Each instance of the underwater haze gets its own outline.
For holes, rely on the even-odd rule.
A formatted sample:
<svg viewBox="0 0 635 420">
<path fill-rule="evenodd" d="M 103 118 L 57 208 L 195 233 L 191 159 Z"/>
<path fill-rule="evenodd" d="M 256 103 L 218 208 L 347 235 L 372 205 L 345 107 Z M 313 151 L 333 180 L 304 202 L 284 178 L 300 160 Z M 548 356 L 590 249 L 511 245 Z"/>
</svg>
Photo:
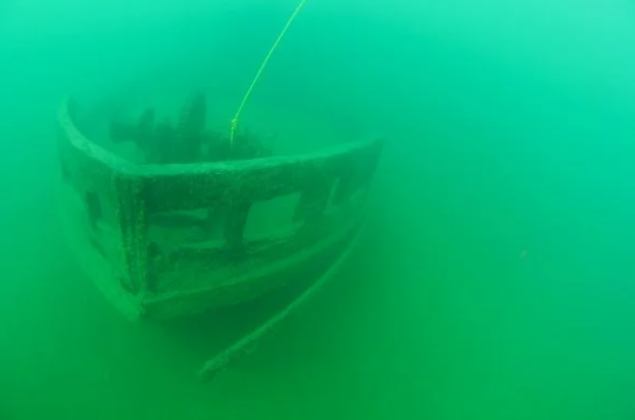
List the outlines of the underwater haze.
<svg viewBox="0 0 635 420">
<path fill-rule="evenodd" d="M 635 419 L 635 4 L 621 0 L 374 0 L 308 0 L 277 49 L 245 108 L 246 121 L 263 121 L 299 132 L 285 147 L 290 151 L 313 149 L 346 139 L 387 138 L 374 184 L 369 224 L 359 245 L 327 289 L 261 343 L 257 351 L 205 385 L 194 374 L 211 351 L 215 332 L 194 324 L 173 328 L 129 322 L 106 301 L 80 269 L 64 243 L 55 203 L 59 169 L 56 145 L 56 111 L 66 94 L 89 103 L 127 89 L 207 89 L 218 94 L 218 118 L 229 121 L 266 53 L 297 4 L 296 0 L 47 0 L 0 0 L 0 420 L 47 419 L 261 419 L 602 420 Z"/>
</svg>

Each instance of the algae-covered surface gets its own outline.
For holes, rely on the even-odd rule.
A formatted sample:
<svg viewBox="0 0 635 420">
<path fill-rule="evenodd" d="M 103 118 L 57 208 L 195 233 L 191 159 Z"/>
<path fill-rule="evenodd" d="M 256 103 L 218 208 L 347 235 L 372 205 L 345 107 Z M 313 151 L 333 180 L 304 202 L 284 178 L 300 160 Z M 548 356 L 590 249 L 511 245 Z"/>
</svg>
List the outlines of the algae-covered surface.
<svg viewBox="0 0 635 420">
<path fill-rule="evenodd" d="M 388 138 L 370 203 L 369 224 L 354 253 L 326 289 L 261 343 L 256 351 L 205 385 L 194 375 L 207 358 L 256 324 L 280 302 L 264 301 L 250 309 L 162 325 L 130 322 L 114 310 L 80 270 L 63 240 L 55 199 L 58 171 L 54 118 L 60 101 L 69 93 L 85 103 L 125 92 L 210 92 L 208 111 L 228 125 L 262 59 L 297 3 L 288 0 L 213 2 L 189 0 L 153 2 L 7 0 L 0 7 L 0 419 L 434 419 L 631 420 L 635 411 L 635 285 L 634 241 L 635 116 L 635 20 L 631 6 L 614 0 L 465 1 L 425 2 L 308 1 L 271 60 L 241 118 L 241 124 L 280 133 L 279 153 L 303 151 L 380 134 Z"/>
</svg>

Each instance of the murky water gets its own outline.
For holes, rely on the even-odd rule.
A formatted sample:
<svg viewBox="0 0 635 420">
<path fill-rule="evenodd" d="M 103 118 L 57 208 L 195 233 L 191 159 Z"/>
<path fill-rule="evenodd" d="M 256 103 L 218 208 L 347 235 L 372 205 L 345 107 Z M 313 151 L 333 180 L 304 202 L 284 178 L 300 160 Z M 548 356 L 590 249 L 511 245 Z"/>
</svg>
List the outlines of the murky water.
<svg viewBox="0 0 635 420">
<path fill-rule="evenodd" d="M 448 1 L 438 4 L 398 2 L 308 2 L 263 77 L 245 118 L 298 126 L 327 124 L 333 130 L 355 138 L 383 134 L 388 138 L 373 197 L 370 224 L 359 247 L 329 289 L 266 340 L 257 352 L 207 386 L 197 382 L 194 373 L 219 342 L 231 339 L 252 317 L 163 326 L 129 323 L 109 305 L 82 274 L 64 245 L 55 214 L 55 111 L 64 94 L 96 99 L 144 79 L 159 85 L 192 88 L 205 85 L 238 102 L 261 60 L 296 3 L 291 1 L 197 2 L 7 1 L 0 4 L 0 137 L 2 141 L 0 192 L 0 418 L 9 420 L 42 418 L 287 419 L 359 418 L 374 419 L 632 419 L 635 383 L 634 234 L 635 122 L 635 48 L 635 10 L 621 1 Z M 316 135 L 297 139 L 314 148 L 333 141 Z M 230 113 L 230 98 L 218 105 L 218 113 Z"/>
</svg>

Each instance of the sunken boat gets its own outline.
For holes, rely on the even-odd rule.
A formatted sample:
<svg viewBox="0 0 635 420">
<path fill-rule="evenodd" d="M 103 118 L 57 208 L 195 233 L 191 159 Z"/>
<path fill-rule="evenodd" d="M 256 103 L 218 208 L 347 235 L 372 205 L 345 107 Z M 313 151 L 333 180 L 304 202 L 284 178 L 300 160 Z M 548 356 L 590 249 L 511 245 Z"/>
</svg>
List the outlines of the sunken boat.
<svg viewBox="0 0 635 420">
<path fill-rule="evenodd" d="M 76 101 L 66 100 L 60 105 L 58 119 L 58 138 L 61 173 L 60 213 L 71 249 L 82 269 L 111 304 L 129 318 L 163 320 L 194 315 L 247 302 L 300 280 L 306 283 L 305 292 L 272 319 L 263 320 L 263 328 L 249 335 L 230 352 L 209 362 L 202 375 L 210 376 L 275 323 L 317 289 L 351 250 L 364 224 L 366 212 L 366 200 L 382 149 L 382 140 L 347 143 L 299 155 L 276 155 L 273 144 L 263 137 L 240 131 L 235 137 L 208 129 L 205 94 L 195 94 L 170 120 L 160 118 L 151 108 L 126 119 L 111 113 L 106 116 L 93 112 L 83 112 Z M 130 154 L 110 146 L 124 143 L 132 146 Z"/>
</svg>

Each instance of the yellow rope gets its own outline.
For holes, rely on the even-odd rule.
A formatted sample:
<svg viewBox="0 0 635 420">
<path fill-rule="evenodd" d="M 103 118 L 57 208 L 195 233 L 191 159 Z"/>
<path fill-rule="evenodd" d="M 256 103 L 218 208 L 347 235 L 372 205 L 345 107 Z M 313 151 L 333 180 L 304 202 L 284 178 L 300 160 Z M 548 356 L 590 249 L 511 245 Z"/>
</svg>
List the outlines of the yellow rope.
<svg viewBox="0 0 635 420">
<path fill-rule="evenodd" d="M 301 0 L 298 5 L 269 51 L 261 65 L 243 99 L 235 115 L 230 124 L 230 145 L 233 146 L 235 133 L 238 123 L 238 119 L 255 85 L 262 73 L 273 53 L 284 36 L 287 30 L 298 14 L 306 2 L 308 0 Z"/>
</svg>

